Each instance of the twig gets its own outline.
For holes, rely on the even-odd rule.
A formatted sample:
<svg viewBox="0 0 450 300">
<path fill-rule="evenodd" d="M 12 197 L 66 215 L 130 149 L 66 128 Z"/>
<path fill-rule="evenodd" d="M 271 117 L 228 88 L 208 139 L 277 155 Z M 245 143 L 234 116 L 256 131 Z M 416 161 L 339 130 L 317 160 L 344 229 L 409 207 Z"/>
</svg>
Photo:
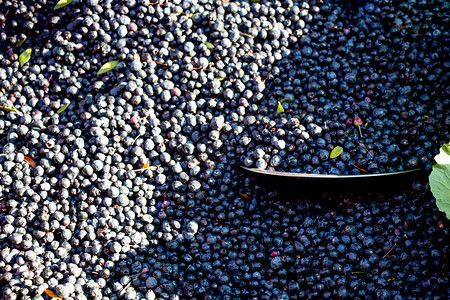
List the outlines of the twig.
<svg viewBox="0 0 450 300">
<path fill-rule="evenodd" d="M 367 174 L 368 171 L 355 165 L 356 164 L 352 164 L 354 167 L 363 172 L 366 172 Z"/>
<path fill-rule="evenodd" d="M 121 298 L 123 297 L 126 290 L 127 289 L 128 289 L 132 282 L 130 281 L 119 293 L 119 297 Z"/>
<path fill-rule="evenodd" d="M 138 276 L 149 271 L 149 270 L 148 268 L 144 268 L 141 272 L 137 273 L 138 274 L 129 275 L 129 279 L 130 278 L 137 276 Z"/>
<path fill-rule="evenodd" d="M 272 73 L 272 71 L 270 71 L 264 80 L 263 83 L 265 83 L 268 78 Z"/>
<path fill-rule="evenodd" d="M 23 113 L 20 111 L 15 107 L 13 102 L 11 100 L 11 103 L 16 113 L 17 113 L 21 116 L 23 116 Z"/>
<path fill-rule="evenodd" d="M 395 245 L 381 258 L 384 259 L 397 245 L 397 243 L 393 244 Z"/>
<path fill-rule="evenodd" d="M 373 157 L 372 153 L 369 151 L 363 143 L 359 143 L 360 145 L 361 146 L 366 150 L 371 157 Z"/>
<path fill-rule="evenodd" d="M 254 38 L 252 35 L 245 33 L 240 31 L 239 33 L 245 36 L 249 37 Z"/>
<path fill-rule="evenodd" d="M 135 136 L 137 137 L 133 140 L 132 145 L 134 145 L 134 144 L 138 138 L 142 136 L 141 134 L 138 134 L 138 136 Z"/>
<path fill-rule="evenodd" d="M 164 65 L 162 66 L 167 66 L 167 64 L 163 63 L 153 60 L 150 60 L 153 62 L 157 64 Z"/>
</svg>

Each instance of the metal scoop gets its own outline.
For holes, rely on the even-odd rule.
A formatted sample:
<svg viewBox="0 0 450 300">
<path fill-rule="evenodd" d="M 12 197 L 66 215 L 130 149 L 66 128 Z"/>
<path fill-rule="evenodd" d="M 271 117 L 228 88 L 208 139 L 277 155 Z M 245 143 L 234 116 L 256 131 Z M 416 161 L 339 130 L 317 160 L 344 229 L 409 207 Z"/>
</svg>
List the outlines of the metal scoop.
<svg viewBox="0 0 450 300">
<path fill-rule="evenodd" d="M 372 174 L 350 175 L 339 175 L 317 174 L 299 173 L 283 172 L 267 170 L 263 170 L 255 168 L 250 168 L 243 166 L 239 166 L 244 170 L 248 172 L 260 175 L 267 176 L 273 176 L 280 177 L 297 179 L 320 180 L 344 180 L 365 179 L 385 177 L 396 177 L 400 176 L 411 175 L 410 173 L 414 173 L 423 170 L 419 168 L 404 171 L 387 173 Z"/>
<path fill-rule="evenodd" d="M 267 170 L 262 170 L 255 168 L 249 168 L 244 166 L 240 166 L 241 169 L 246 172 L 270 185 L 273 184 L 279 185 L 280 184 L 295 182 L 298 187 L 312 187 L 321 189 L 328 188 L 337 189 L 339 190 L 349 188 L 352 190 L 358 188 L 365 190 L 368 188 L 374 188 L 383 190 L 390 187 L 397 187 L 404 183 L 413 177 L 420 177 L 424 171 L 420 168 L 397 172 L 374 174 L 348 175 L 339 175 L 317 174 L 299 173 L 283 172 Z"/>
</svg>

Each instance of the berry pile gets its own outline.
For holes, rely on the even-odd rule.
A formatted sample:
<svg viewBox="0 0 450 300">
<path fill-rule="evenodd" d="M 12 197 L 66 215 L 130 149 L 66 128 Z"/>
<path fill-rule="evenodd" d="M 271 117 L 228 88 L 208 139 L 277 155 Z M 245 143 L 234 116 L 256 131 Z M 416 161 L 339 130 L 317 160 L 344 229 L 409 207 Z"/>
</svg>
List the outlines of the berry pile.
<svg viewBox="0 0 450 300">
<path fill-rule="evenodd" d="M 353 195 L 282 200 L 238 171 L 237 165 L 307 173 L 351 174 L 388 172 L 420 167 L 429 169 L 441 143 L 449 139 L 449 89 L 446 85 L 449 63 L 448 3 L 444 1 L 378 1 L 348 4 L 330 0 L 317 1 L 127 0 L 75 0 L 60 9 L 53 9 L 57 1 L 0 0 L 0 259 L 0 297 L 6 299 L 45 299 L 51 292 L 65 299 L 233 299 L 344 298 L 365 299 L 438 298 L 448 294 L 448 222 L 438 213 L 427 185 L 422 181 L 395 196 Z M 341 155 L 330 159 L 331 150 L 340 145 Z M 25 50 L 32 55 L 24 61 Z"/>
</svg>

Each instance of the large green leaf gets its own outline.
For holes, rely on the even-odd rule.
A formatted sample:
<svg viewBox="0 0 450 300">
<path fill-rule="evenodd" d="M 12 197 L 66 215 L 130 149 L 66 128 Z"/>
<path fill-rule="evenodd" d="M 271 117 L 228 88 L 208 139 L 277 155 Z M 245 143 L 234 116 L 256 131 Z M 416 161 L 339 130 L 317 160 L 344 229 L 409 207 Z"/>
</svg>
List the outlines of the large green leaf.
<svg viewBox="0 0 450 300">
<path fill-rule="evenodd" d="M 22 67 L 29 61 L 31 56 L 32 50 L 33 49 L 29 48 L 28 49 L 21 53 L 19 57 L 19 62 L 21 67 Z"/>
<path fill-rule="evenodd" d="M 105 73 L 115 68 L 119 61 L 118 60 L 115 60 L 108 62 L 103 65 L 100 69 L 97 74 L 100 75 Z"/>
<path fill-rule="evenodd" d="M 445 213 L 447 218 L 450 219 L 450 143 L 445 143 L 441 148 L 439 154 L 435 158 L 437 164 L 433 166 L 432 171 L 429 177 L 430 186 L 432 194 L 436 199 L 436 204 L 439 210 Z"/>
<path fill-rule="evenodd" d="M 343 152 L 343 148 L 339 146 L 337 146 L 333 148 L 330 154 L 330 159 L 336 158 L 337 157 Z"/>
<path fill-rule="evenodd" d="M 54 8 L 54 10 L 57 10 L 66 6 L 70 4 L 73 0 L 62 0 L 58 1 Z"/>
</svg>

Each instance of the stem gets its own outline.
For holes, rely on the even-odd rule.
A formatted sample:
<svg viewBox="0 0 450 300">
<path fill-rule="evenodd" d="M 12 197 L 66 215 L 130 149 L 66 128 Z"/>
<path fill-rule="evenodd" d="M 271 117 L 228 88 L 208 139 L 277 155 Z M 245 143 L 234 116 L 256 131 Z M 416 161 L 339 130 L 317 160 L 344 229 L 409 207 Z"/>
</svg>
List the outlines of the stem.
<svg viewBox="0 0 450 300">
<path fill-rule="evenodd" d="M 136 136 L 137 137 L 133 140 L 132 145 L 134 145 L 134 144 L 138 138 L 139 138 L 143 135 L 138 134 L 140 135 Z M 139 124 L 139 126 L 140 126 L 140 125 Z"/>
<path fill-rule="evenodd" d="M 386 257 L 397 245 L 396 242 L 393 247 L 382 257 L 382 259 Z"/>
<path fill-rule="evenodd" d="M 362 139 L 362 133 L 360 127 L 360 125 L 358 125 L 359 132 Z"/>
</svg>

